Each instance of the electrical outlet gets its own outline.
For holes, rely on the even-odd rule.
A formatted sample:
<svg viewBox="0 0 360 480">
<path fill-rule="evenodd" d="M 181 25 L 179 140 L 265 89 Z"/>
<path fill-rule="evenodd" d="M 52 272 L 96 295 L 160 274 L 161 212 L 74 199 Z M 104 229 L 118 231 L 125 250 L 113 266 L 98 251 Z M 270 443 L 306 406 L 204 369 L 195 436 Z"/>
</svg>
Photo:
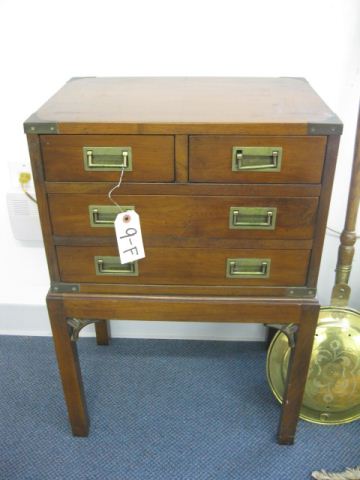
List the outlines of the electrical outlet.
<svg viewBox="0 0 360 480">
<path fill-rule="evenodd" d="M 24 241 L 41 241 L 42 239 L 40 223 L 37 205 L 33 202 L 22 192 L 7 192 L 7 204 L 11 228 L 14 236 L 17 240 Z"/>
<path fill-rule="evenodd" d="M 8 163 L 10 179 L 10 184 L 12 189 L 21 190 L 21 186 L 19 181 L 19 177 L 21 173 L 30 173 L 31 177 L 30 181 L 26 185 L 26 190 L 30 192 L 34 192 L 34 186 L 32 176 L 31 166 L 28 162 L 24 161 L 25 162 L 10 162 Z"/>
</svg>

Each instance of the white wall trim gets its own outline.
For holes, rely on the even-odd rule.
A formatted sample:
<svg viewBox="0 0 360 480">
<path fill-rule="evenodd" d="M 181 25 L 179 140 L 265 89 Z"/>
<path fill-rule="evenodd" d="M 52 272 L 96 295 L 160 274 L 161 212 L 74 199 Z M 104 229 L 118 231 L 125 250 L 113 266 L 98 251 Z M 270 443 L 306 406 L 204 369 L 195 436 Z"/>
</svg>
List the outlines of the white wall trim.
<svg viewBox="0 0 360 480">
<path fill-rule="evenodd" d="M 111 337 L 116 338 L 133 338 L 166 339 L 203 340 L 232 341 L 265 341 L 266 329 L 261 325 L 253 324 L 220 323 L 190 322 L 136 321 L 111 321 Z M 43 336 L 51 336 L 51 332 L 47 312 L 45 305 L 0 304 L 0 335 Z M 91 337 L 95 336 L 93 324 L 81 331 L 81 337 Z"/>
</svg>

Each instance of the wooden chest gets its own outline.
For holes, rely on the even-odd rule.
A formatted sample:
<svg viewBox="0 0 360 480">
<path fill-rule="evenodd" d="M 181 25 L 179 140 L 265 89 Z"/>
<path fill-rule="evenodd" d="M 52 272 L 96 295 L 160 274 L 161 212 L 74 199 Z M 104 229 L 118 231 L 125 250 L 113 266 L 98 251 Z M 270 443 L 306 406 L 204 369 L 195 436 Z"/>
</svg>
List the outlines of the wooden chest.
<svg viewBox="0 0 360 480">
<path fill-rule="evenodd" d="M 25 122 L 51 282 L 47 300 L 61 376 L 73 434 L 83 436 L 88 433 L 88 422 L 74 338 L 85 324 L 95 322 L 98 343 L 107 344 L 107 319 L 242 322 L 275 324 L 289 332 L 296 330 L 278 434 L 279 443 L 293 442 L 309 362 L 319 306 L 316 298 L 316 287 L 339 139 L 342 124 L 302 78 L 76 78 L 71 80 L 43 106 Z M 108 194 L 124 170 L 121 187 L 111 197 L 123 209 L 135 210 L 140 214 L 146 258 L 122 266 L 119 260 L 113 222 L 120 209 L 108 198 Z"/>
</svg>

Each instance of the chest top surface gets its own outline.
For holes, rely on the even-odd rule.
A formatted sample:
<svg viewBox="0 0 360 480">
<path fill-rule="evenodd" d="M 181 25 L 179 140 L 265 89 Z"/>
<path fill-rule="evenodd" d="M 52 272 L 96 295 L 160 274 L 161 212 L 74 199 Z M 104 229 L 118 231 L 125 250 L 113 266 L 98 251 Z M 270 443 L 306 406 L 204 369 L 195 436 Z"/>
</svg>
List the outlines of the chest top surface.
<svg viewBox="0 0 360 480">
<path fill-rule="evenodd" d="M 25 122 L 25 131 L 31 133 L 207 133 L 210 124 L 219 133 L 319 135 L 341 133 L 341 122 L 314 91 L 305 79 L 299 78 L 174 77 L 144 77 L 104 78 L 91 77 L 71 79 L 50 99 Z"/>
</svg>

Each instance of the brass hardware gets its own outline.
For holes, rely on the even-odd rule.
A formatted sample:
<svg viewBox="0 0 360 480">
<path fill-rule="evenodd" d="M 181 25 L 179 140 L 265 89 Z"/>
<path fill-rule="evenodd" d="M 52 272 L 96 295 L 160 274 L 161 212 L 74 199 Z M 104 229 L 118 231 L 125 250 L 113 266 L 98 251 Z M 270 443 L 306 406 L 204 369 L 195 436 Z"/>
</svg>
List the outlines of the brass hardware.
<svg viewBox="0 0 360 480">
<path fill-rule="evenodd" d="M 58 125 L 55 123 L 25 123 L 24 126 L 24 131 L 25 133 L 36 134 L 55 134 L 59 133 Z"/>
<path fill-rule="evenodd" d="M 76 293 L 80 291 L 80 287 L 79 284 L 74 284 L 57 282 L 53 282 L 52 281 L 50 290 L 55 293 Z"/>
<path fill-rule="evenodd" d="M 359 351 L 360 341 L 359 312 L 348 308 L 321 307 L 315 334 L 307 379 L 299 418 L 318 424 L 344 424 L 360 419 L 360 395 L 359 380 L 360 372 Z M 269 348 L 267 358 L 267 376 L 270 387 L 276 398 L 283 403 L 287 380 L 288 367 L 291 356 L 291 350 L 288 339 L 279 331 L 274 337 Z"/>
<path fill-rule="evenodd" d="M 270 208 L 264 207 L 230 207 L 229 224 L 230 229 L 246 229 L 269 230 L 274 230 L 276 222 L 277 208 L 271 207 Z"/>
<path fill-rule="evenodd" d="M 133 210 L 136 208 L 133 206 L 120 206 L 120 208 L 116 206 L 102 205 L 89 205 L 89 215 L 90 223 L 91 227 L 113 227 L 117 215 L 122 212 L 129 210 Z"/>
<path fill-rule="evenodd" d="M 282 147 L 266 147 L 234 146 L 232 156 L 232 171 L 254 171 L 269 172 L 280 171 L 282 158 Z"/>
<path fill-rule="evenodd" d="M 351 273 L 352 265 L 344 265 L 340 264 L 336 266 L 336 273 L 335 284 L 343 283 L 346 284 L 349 282 L 349 278 Z"/>
<path fill-rule="evenodd" d="M 70 330 L 71 340 L 75 342 L 76 341 L 78 340 L 79 336 L 80 330 L 90 324 L 99 322 L 102 321 L 98 319 L 96 320 L 89 320 L 73 318 L 68 318 L 67 321 L 68 326 L 69 324 Z"/>
<path fill-rule="evenodd" d="M 314 298 L 316 295 L 316 289 L 314 288 L 300 287 L 291 287 L 287 289 L 286 295 L 287 297 L 300 298 L 306 297 L 307 298 Z"/>
<path fill-rule="evenodd" d="M 285 334 L 288 340 L 288 344 L 290 348 L 294 348 L 295 346 L 295 337 L 296 333 L 298 330 L 298 325 L 294 324 L 266 324 L 266 326 L 280 330 L 281 332 Z"/>
<path fill-rule="evenodd" d="M 308 124 L 308 135 L 341 135 L 343 130 L 343 125 L 338 117 L 334 115 L 333 117 L 329 118 L 329 123 L 323 124 Z"/>
<path fill-rule="evenodd" d="M 331 298 L 331 305 L 333 306 L 342 307 L 346 307 L 348 304 L 350 296 L 351 290 L 350 286 L 348 284 L 344 283 L 337 283 L 333 288 Z"/>
<path fill-rule="evenodd" d="M 139 276 L 138 262 L 133 262 L 122 265 L 120 261 L 119 257 L 105 256 L 95 256 L 95 267 L 96 275 L 105 275 L 128 276 Z"/>
<path fill-rule="evenodd" d="M 132 151 L 131 147 L 83 147 L 84 168 L 88 171 L 118 171 L 123 169 L 125 171 L 132 171 Z"/>
<path fill-rule="evenodd" d="M 226 276 L 229 278 L 268 278 L 270 274 L 270 269 L 271 259 L 245 258 L 238 258 L 236 259 L 227 259 L 226 270 Z"/>
</svg>

